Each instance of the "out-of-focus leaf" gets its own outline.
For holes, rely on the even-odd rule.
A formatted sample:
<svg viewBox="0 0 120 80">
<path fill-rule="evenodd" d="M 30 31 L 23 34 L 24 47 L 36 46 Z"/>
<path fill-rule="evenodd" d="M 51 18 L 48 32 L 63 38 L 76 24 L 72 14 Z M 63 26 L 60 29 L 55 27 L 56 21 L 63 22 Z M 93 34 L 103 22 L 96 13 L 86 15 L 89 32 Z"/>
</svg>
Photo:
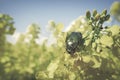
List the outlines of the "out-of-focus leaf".
<svg viewBox="0 0 120 80">
<path fill-rule="evenodd" d="M 108 35 L 104 35 L 100 38 L 100 42 L 103 46 L 107 46 L 111 47 L 113 44 L 114 43 L 112 37 L 106 36 Z"/>
<path fill-rule="evenodd" d="M 1 63 L 4 63 L 10 60 L 11 59 L 7 56 L 5 56 L 1 58 Z"/>
<path fill-rule="evenodd" d="M 47 80 L 48 78 L 47 74 L 45 73 L 47 72 L 42 71 L 38 73 L 35 75 L 35 76 L 37 80 Z"/>
<path fill-rule="evenodd" d="M 118 35 L 120 32 L 120 26 L 116 25 L 114 25 L 107 30 L 112 32 L 112 36 Z"/>
<path fill-rule="evenodd" d="M 3 28 L 4 27 L 3 23 L 0 23 L 0 28 Z"/>
<path fill-rule="evenodd" d="M 76 77 L 74 73 L 72 72 L 70 73 L 69 74 L 69 80 L 75 80 L 75 76 Z"/>
<path fill-rule="evenodd" d="M 48 73 L 49 72 L 48 76 L 50 77 L 48 78 L 53 78 L 54 77 L 54 73 L 57 68 L 59 63 L 59 58 L 58 60 L 52 61 L 47 68 Z"/>
<path fill-rule="evenodd" d="M 89 56 L 83 56 L 83 60 L 85 63 L 89 63 L 91 60 L 92 59 L 91 56 L 87 55 Z"/>
<path fill-rule="evenodd" d="M 99 68 L 101 66 L 101 62 L 99 61 L 98 56 L 94 56 L 92 59 L 92 60 L 94 63 L 95 64 L 91 67 L 95 68 Z"/>
<path fill-rule="evenodd" d="M 62 31 L 64 27 L 65 26 L 61 23 L 58 23 L 56 26 L 56 31 L 58 32 L 62 32 Z"/>
<path fill-rule="evenodd" d="M 111 14 L 119 21 L 120 21 L 120 2 L 119 1 L 115 1 L 112 5 L 110 9 Z"/>
</svg>

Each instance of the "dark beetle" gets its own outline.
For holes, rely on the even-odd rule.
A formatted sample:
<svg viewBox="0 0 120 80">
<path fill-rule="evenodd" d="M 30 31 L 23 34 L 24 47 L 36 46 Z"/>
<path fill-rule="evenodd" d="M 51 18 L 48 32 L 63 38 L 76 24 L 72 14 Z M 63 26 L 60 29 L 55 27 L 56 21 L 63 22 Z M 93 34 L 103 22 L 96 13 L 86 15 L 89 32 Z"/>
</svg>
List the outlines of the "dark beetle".
<svg viewBox="0 0 120 80">
<path fill-rule="evenodd" d="M 72 32 L 68 35 L 67 35 L 66 39 L 65 43 L 66 41 L 66 50 L 69 54 L 73 54 L 77 51 L 80 51 L 80 47 L 79 47 L 82 43 L 83 42 L 82 35 L 80 32 Z"/>
</svg>

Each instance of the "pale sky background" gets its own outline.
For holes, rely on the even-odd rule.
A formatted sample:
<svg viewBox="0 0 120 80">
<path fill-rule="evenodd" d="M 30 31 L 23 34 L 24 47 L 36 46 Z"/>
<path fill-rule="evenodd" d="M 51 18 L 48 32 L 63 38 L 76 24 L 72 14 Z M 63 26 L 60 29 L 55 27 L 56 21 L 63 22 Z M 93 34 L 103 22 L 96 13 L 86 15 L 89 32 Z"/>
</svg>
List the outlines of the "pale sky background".
<svg viewBox="0 0 120 80">
<path fill-rule="evenodd" d="M 98 12 L 100 12 L 104 9 L 107 9 L 109 13 L 109 11 L 111 4 L 115 1 L 120 1 L 120 0 L 0 0 L 0 13 L 3 13 L 8 14 L 14 18 L 15 25 L 16 29 L 16 32 L 25 32 L 28 25 L 35 22 L 36 23 L 40 25 L 43 32 L 41 33 L 45 35 L 45 34 L 44 30 L 47 28 L 45 28 L 48 23 L 49 20 L 53 20 L 58 23 L 58 22 L 62 22 L 63 23 L 65 27 L 69 25 L 72 21 L 82 15 L 85 15 L 85 12 L 88 10 L 92 11 L 94 9 L 98 10 Z"/>
</svg>

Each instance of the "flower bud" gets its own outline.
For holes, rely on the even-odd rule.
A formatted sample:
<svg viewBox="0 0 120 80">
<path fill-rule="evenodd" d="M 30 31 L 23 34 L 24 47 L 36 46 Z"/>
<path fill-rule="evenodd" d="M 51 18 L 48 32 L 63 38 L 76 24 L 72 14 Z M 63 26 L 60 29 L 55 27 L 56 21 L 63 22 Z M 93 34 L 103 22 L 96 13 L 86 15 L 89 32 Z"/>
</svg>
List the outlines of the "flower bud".
<svg viewBox="0 0 120 80">
<path fill-rule="evenodd" d="M 88 11 L 86 12 L 86 16 L 89 20 L 90 19 L 91 15 L 90 11 Z"/>
<path fill-rule="evenodd" d="M 97 10 L 93 10 L 93 16 L 95 17 L 97 13 Z"/>
<path fill-rule="evenodd" d="M 98 14 L 95 16 L 95 20 L 98 20 L 100 18 L 100 14 Z"/>
<path fill-rule="evenodd" d="M 106 15 L 107 14 L 107 10 L 105 8 L 102 12 L 102 14 Z"/>
</svg>

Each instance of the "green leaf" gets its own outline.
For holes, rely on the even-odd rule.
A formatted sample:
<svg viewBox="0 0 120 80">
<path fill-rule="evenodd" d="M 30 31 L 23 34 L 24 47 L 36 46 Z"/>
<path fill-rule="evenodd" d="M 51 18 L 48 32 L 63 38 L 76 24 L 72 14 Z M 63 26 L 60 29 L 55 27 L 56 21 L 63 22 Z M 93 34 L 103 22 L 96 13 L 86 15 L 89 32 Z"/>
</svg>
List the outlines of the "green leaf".
<svg viewBox="0 0 120 80">
<path fill-rule="evenodd" d="M 75 80 L 75 76 L 76 77 L 74 73 L 72 72 L 70 72 L 69 75 L 69 80 Z"/>
<path fill-rule="evenodd" d="M 104 46 L 106 46 L 111 47 L 113 44 L 113 38 L 106 35 L 103 35 L 100 39 L 100 43 Z"/>
<path fill-rule="evenodd" d="M 48 73 L 49 72 L 48 76 L 50 77 L 48 78 L 53 78 L 54 77 L 54 73 L 58 66 L 59 60 L 60 59 L 53 61 L 52 61 L 47 68 Z"/>
<path fill-rule="evenodd" d="M 93 49 L 96 48 L 97 44 L 96 43 L 92 43 L 92 47 Z"/>
<path fill-rule="evenodd" d="M 47 74 L 45 73 L 47 72 L 42 71 L 38 73 L 35 75 L 35 76 L 37 80 L 47 80 L 48 78 Z"/>
<path fill-rule="evenodd" d="M 101 65 L 101 63 L 98 56 L 94 56 L 92 59 L 92 60 L 94 63 L 95 64 L 91 67 L 95 68 L 99 68 Z"/>
<path fill-rule="evenodd" d="M 88 55 L 84 56 L 83 55 L 83 60 L 85 63 L 89 63 L 91 60 L 92 59 L 90 55 L 86 56 Z"/>
<path fill-rule="evenodd" d="M 61 23 L 58 23 L 56 26 L 56 31 L 58 32 L 62 32 L 62 31 L 64 27 L 65 26 Z"/>
<path fill-rule="evenodd" d="M 116 25 L 114 25 L 107 30 L 112 32 L 112 36 L 119 35 L 120 31 L 120 26 Z"/>
<path fill-rule="evenodd" d="M 109 52 L 105 51 L 107 52 L 103 51 L 105 52 L 101 52 L 100 55 L 102 58 L 108 58 L 109 56 Z"/>
</svg>

